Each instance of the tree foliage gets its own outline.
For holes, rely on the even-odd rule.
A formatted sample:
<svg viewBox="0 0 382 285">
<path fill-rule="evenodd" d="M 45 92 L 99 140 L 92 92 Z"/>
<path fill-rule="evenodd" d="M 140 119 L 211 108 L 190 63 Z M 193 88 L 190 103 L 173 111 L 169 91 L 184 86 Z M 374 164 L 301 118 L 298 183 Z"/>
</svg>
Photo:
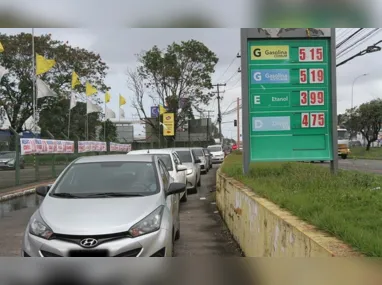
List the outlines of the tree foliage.
<svg viewBox="0 0 382 285">
<path fill-rule="evenodd" d="M 49 97 L 38 99 L 37 107 L 39 111 L 52 108 L 52 106 L 62 99 L 67 99 L 71 90 L 71 76 L 73 71 L 76 71 L 80 78 L 85 78 L 99 90 L 104 92 L 109 89 L 104 83 L 106 72 L 108 68 L 99 55 L 84 49 L 73 47 L 63 42 L 52 39 L 51 35 L 42 35 L 34 38 L 35 48 L 35 52 L 47 58 L 56 60 L 56 65 L 48 72 L 39 77 L 49 85 L 51 89 L 59 95 L 59 98 Z M 33 113 L 32 103 L 33 79 L 32 50 L 32 35 L 27 33 L 23 33 L 15 35 L 0 34 L 0 41 L 4 47 L 4 52 L 0 54 L 0 65 L 9 70 L 9 73 L 2 78 L 0 86 L 0 99 L 5 107 L 11 123 L 12 127 L 21 133 L 23 124 Z M 76 86 L 76 92 L 85 92 L 85 86 Z M 69 109 L 61 113 L 64 117 L 68 117 Z M 54 120 L 60 121 L 64 121 L 68 118 L 55 118 Z M 61 125 L 59 127 L 63 129 L 67 126 Z M 56 116 L 56 114 L 51 114 L 51 116 Z"/>
<path fill-rule="evenodd" d="M 68 132 L 69 115 L 68 114 L 70 100 L 66 99 L 62 99 L 51 105 L 47 106 L 41 111 L 39 125 L 42 131 L 41 136 L 47 137 L 46 130 L 53 134 L 57 138 L 64 138 L 63 134 L 67 136 Z M 76 106 L 71 110 L 70 117 L 70 138 L 75 140 L 79 139 L 86 140 L 86 114 L 86 103 L 78 102 Z M 101 124 L 99 113 L 90 113 L 88 116 L 88 123 L 89 139 L 96 138 L 96 129 Z"/>
<path fill-rule="evenodd" d="M 175 113 L 175 129 L 184 125 L 189 118 L 193 118 L 192 109 L 200 110 L 200 104 L 209 104 L 211 97 L 208 92 L 212 87 L 211 76 L 215 69 L 218 59 L 215 53 L 202 43 L 195 40 L 191 40 L 169 45 L 165 51 L 156 46 L 138 56 L 139 67 L 135 70 L 128 70 L 128 86 L 134 92 L 133 105 L 141 119 L 151 125 L 154 129 L 158 130 L 158 124 L 154 124 L 149 120 L 150 114 L 147 109 L 149 100 L 154 105 L 160 104 L 166 106 L 168 112 Z"/>
<path fill-rule="evenodd" d="M 369 102 L 363 104 L 357 107 L 352 110 L 347 110 L 345 115 L 347 119 L 345 126 L 351 130 L 360 132 L 367 142 L 367 150 L 369 150 L 372 143 L 378 140 L 379 132 L 381 131 L 382 123 L 382 99 L 376 99 Z"/>
<path fill-rule="evenodd" d="M 108 119 L 103 123 L 102 123 L 100 132 L 99 134 L 100 140 L 105 141 L 113 142 L 117 142 L 118 136 L 117 132 L 117 128 L 115 124 Z"/>
</svg>

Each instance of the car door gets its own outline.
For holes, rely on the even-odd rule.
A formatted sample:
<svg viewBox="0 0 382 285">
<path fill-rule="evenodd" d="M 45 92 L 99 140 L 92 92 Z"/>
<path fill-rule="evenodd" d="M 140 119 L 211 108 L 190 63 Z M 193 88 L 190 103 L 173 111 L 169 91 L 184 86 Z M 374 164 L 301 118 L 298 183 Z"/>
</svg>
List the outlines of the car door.
<svg viewBox="0 0 382 285">
<path fill-rule="evenodd" d="M 197 182 L 200 178 L 201 167 L 199 163 L 196 163 L 196 161 L 198 158 L 194 155 L 193 151 L 190 151 L 193 159 L 193 163 L 194 163 L 197 175 Z"/>
<path fill-rule="evenodd" d="M 186 183 L 186 172 L 184 171 L 177 171 L 177 167 L 182 164 L 180 159 L 177 153 L 173 151 L 172 156 L 174 164 L 174 171 L 176 178 L 176 182 L 183 183 L 187 184 Z"/>
<path fill-rule="evenodd" d="M 177 195 L 171 195 L 166 198 L 166 201 L 167 205 L 171 212 L 173 221 L 173 224 L 176 230 L 179 228 L 179 194 L 175 194 Z M 174 180 L 170 175 L 166 167 L 163 162 L 160 159 L 158 162 L 160 175 L 164 184 L 164 188 L 167 190 L 169 186 Z"/>
</svg>

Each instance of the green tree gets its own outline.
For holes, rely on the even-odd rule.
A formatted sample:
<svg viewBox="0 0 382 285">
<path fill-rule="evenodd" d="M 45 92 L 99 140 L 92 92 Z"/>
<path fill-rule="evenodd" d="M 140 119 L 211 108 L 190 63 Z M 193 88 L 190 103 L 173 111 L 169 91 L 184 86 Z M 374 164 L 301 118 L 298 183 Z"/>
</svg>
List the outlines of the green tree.
<svg viewBox="0 0 382 285">
<path fill-rule="evenodd" d="M 352 110 L 348 110 L 346 114 L 347 120 L 345 126 L 351 130 L 360 132 L 367 142 L 366 150 L 370 150 L 371 144 L 377 140 L 382 126 L 382 99 L 376 99 L 369 102 L 363 104 L 358 107 L 356 107 Z"/>
<path fill-rule="evenodd" d="M 146 110 L 148 101 L 151 97 L 152 106 L 160 104 L 166 106 L 168 112 L 175 113 L 175 130 L 182 127 L 186 124 L 188 119 L 193 118 L 193 109 L 200 111 L 200 105 L 209 103 L 211 99 L 211 95 L 207 92 L 212 88 L 211 76 L 214 72 L 218 59 L 215 53 L 213 52 L 201 42 L 193 40 L 169 44 L 166 50 L 161 50 L 156 46 L 138 56 L 139 67 L 135 70 L 128 70 L 128 86 L 134 92 L 133 106 L 136 110 L 140 119 L 144 121 L 158 132 L 158 122 L 149 120 L 151 114 Z"/>
<path fill-rule="evenodd" d="M 60 97 L 47 97 L 38 99 L 37 107 L 38 111 L 50 108 L 59 101 L 63 99 L 68 99 L 71 91 L 71 77 L 73 70 L 82 78 L 87 80 L 100 91 L 104 92 L 109 89 L 104 83 L 106 72 L 108 68 L 99 55 L 84 49 L 72 47 L 66 43 L 52 39 L 51 35 L 43 35 L 34 38 L 35 48 L 35 52 L 48 58 L 56 60 L 56 65 L 48 72 L 39 77 L 51 87 Z M 4 105 L 10 120 L 11 126 L 21 133 L 23 124 L 33 113 L 32 103 L 33 105 L 32 94 L 33 87 L 32 80 L 33 76 L 32 55 L 32 35 L 27 33 L 23 33 L 15 35 L 0 34 L 0 41 L 3 45 L 5 50 L 0 55 L 0 65 L 9 70 L 9 73 L 2 78 L 0 86 L 0 99 Z M 80 93 L 85 91 L 85 86 L 76 86 L 76 92 Z M 68 108 L 65 112 L 60 113 L 60 115 L 69 116 Z M 54 120 L 62 121 L 66 120 L 61 118 Z M 51 113 L 51 116 L 57 116 L 58 114 Z M 66 126 L 60 125 L 63 130 Z"/>
<path fill-rule="evenodd" d="M 115 124 L 108 119 L 103 123 L 102 123 L 99 135 L 100 139 L 100 140 L 105 141 L 113 142 L 117 142 L 118 136 L 117 132 L 117 128 Z"/>
<path fill-rule="evenodd" d="M 47 135 L 46 131 L 50 132 L 57 138 L 64 138 L 63 133 L 67 136 L 68 130 L 69 117 L 68 114 L 70 100 L 66 99 L 62 99 L 53 104 L 46 107 L 41 111 L 40 116 L 39 125 L 42 131 L 42 137 Z M 97 127 L 101 125 L 100 117 L 100 113 L 92 113 L 88 114 L 88 119 L 86 119 L 86 103 L 78 102 L 76 106 L 71 110 L 70 119 L 70 138 L 76 140 L 77 138 L 86 139 L 86 120 L 88 120 L 89 139 L 93 139 L 97 137 L 96 131 Z"/>
</svg>

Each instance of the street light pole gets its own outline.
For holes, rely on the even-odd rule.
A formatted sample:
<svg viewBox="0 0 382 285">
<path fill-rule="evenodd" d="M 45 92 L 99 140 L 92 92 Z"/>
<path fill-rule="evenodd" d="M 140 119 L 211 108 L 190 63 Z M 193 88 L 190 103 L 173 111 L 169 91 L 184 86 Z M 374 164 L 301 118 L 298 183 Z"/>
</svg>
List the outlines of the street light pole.
<svg viewBox="0 0 382 285">
<path fill-rule="evenodd" d="M 361 75 L 360 75 L 356 77 L 353 81 L 352 87 L 351 102 L 351 111 L 352 109 L 351 113 L 353 113 L 353 109 L 354 105 L 353 107 L 354 91 L 354 87 L 355 83 L 357 80 L 358 79 L 364 76 L 365 76 L 369 75 L 366 73 Z"/>
</svg>

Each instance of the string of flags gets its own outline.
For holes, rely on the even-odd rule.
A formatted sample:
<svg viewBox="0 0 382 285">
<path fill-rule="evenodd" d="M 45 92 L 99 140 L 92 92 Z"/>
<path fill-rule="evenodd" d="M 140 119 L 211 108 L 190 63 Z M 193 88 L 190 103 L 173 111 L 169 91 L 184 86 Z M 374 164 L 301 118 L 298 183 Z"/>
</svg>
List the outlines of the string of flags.
<svg viewBox="0 0 382 285">
<path fill-rule="evenodd" d="M 36 99 L 48 97 L 58 97 L 57 93 L 50 89 L 47 83 L 37 76 L 48 72 L 56 65 L 56 61 L 53 59 L 49 59 L 37 53 L 35 55 L 36 59 L 36 63 L 35 70 L 36 80 L 37 94 Z M 92 85 L 89 81 L 86 81 L 85 86 L 85 92 L 87 101 L 87 114 L 95 112 L 102 112 L 102 108 L 91 100 L 91 96 L 97 94 L 98 92 L 97 88 Z M 77 98 L 75 90 L 76 86 L 82 85 L 79 77 L 77 73 L 74 71 L 72 71 L 71 86 L 72 91 L 70 95 L 70 102 L 69 111 L 73 109 L 77 104 Z M 115 112 L 106 106 L 106 104 L 110 102 L 111 96 L 109 92 L 105 92 L 105 115 L 106 119 L 112 118 L 116 118 Z M 120 117 L 124 118 L 125 116 L 124 110 L 121 107 L 126 104 L 126 99 L 121 95 L 119 95 L 119 101 Z M 9 70 L 2 66 L 0 66 L 0 82 L 4 75 L 9 74 Z M 3 45 L 0 41 L 0 53 L 3 53 L 5 50 Z"/>
</svg>

